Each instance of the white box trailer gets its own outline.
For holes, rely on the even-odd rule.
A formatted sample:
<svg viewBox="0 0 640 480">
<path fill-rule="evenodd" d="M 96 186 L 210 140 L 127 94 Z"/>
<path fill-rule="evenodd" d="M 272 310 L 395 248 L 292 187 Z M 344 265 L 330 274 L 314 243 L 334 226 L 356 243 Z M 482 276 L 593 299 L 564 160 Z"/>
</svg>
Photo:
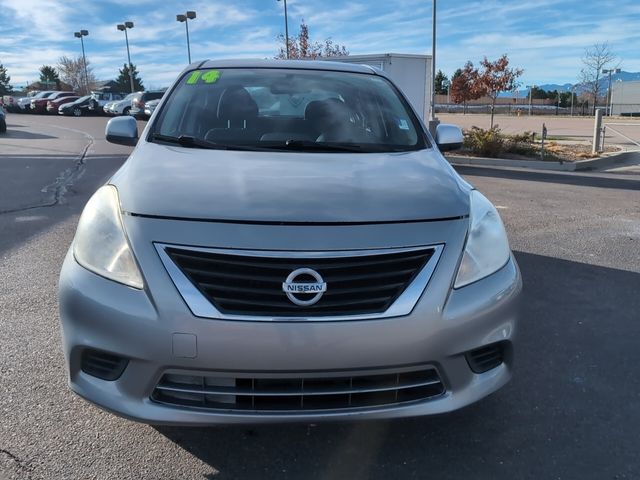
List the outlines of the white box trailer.
<svg viewBox="0 0 640 480">
<path fill-rule="evenodd" d="M 613 82 L 611 93 L 611 114 L 615 115 L 640 117 L 640 81 L 627 81 L 625 82 Z"/>
<path fill-rule="evenodd" d="M 326 58 L 325 60 L 368 65 L 379 69 L 387 73 L 395 83 L 403 92 L 422 119 L 429 119 L 431 91 L 431 56 L 425 55 L 389 53 L 381 54 L 354 55 Z"/>
</svg>

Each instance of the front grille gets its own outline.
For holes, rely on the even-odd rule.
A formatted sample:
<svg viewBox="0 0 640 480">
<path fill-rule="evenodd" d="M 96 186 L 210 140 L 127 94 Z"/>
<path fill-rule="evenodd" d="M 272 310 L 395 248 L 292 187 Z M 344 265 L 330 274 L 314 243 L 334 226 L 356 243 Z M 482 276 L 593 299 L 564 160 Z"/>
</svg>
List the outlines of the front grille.
<svg viewBox="0 0 640 480">
<path fill-rule="evenodd" d="M 297 377 L 293 378 L 238 378 L 220 377 L 213 374 L 205 376 L 174 374 L 164 374 L 152 394 L 152 401 L 183 407 L 195 407 L 215 410 L 266 411 L 307 411 L 380 407 L 425 400 L 441 395 L 446 391 L 435 368 L 430 367 L 416 371 L 365 375 L 312 378 Z"/>
<path fill-rule="evenodd" d="M 466 356 L 470 367 L 474 373 L 483 373 L 497 367 L 503 363 L 504 359 L 504 352 L 505 348 L 503 343 L 498 343 L 490 345 L 469 352 Z"/>
<path fill-rule="evenodd" d="M 166 247 L 165 252 L 200 292 L 222 313 L 242 315 L 287 316 L 322 316 L 378 313 L 386 311 L 410 284 L 433 255 L 434 248 L 377 254 L 315 258 L 278 258 L 220 253 L 171 247 Z M 294 304 L 283 291 L 283 283 L 292 272 L 301 268 L 309 268 L 320 274 L 327 286 L 326 291 L 315 305 L 301 306 Z M 313 298 L 315 293 L 295 294 L 300 301 Z M 314 281 L 299 276 L 297 282 Z"/>
<path fill-rule="evenodd" d="M 128 363 L 126 358 L 121 357 L 97 350 L 87 348 L 82 351 L 81 358 L 81 370 L 86 373 L 93 376 L 104 380 L 113 381 L 119 378 L 122 374 Z"/>
</svg>

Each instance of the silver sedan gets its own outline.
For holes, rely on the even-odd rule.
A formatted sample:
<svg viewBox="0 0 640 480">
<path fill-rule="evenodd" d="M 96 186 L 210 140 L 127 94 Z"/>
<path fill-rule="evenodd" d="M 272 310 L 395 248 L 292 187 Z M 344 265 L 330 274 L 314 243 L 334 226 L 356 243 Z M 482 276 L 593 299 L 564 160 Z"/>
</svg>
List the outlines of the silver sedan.
<svg viewBox="0 0 640 480">
<path fill-rule="evenodd" d="M 440 153 L 461 146 L 462 134 L 456 126 L 440 125 L 433 139 L 404 96 L 384 73 L 370 67 L 331 62 L 230 60 L 200 63 L 185 70 L 170 88 L 140 136 L 133 117 L 111 119 L 105 133 L 110 142 L 136 146 L 128 161 L 87 203 L 60 275 L 60 310 L 70 386 L 77 394 L 111 412 L 146 423 L 194 425 L 387 418 L 439 414 L 464 407 L 501 388 L 511 377 L 521 280 L 500 216 L 489 200 L 458 176 Z"/>
</svg>

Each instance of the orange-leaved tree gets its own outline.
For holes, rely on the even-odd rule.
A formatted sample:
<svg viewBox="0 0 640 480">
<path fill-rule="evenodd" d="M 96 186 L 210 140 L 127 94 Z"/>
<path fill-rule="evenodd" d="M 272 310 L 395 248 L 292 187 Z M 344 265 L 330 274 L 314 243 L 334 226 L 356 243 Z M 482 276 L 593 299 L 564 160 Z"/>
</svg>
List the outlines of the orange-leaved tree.
<svg viewBox="0 0 640 480">
<path fill-rule="evenodd" d="M 452 77 L 450 88 L 450 96 L 452 101 L 457 104 L 463 104 L 463 113 L 466 113 L 466 105 L 468 101 L 480 98 L 483 93 L 477 90 L 477 84 L 478 70 L 474 67 L 472 62 L 469 61 L 465 64 L 463 69 L 458 69 Z"/>
<path fill-rule="evenodd" d="M 298 35 L 289 38 L 289 43 L 288 47 L 289 55 L 287 58 L 287 50 L 286 39 L 283 34 L 278 36 L 278 40 L 281 44 L 279 52 L 275 58 L 280 59 L 316 59 L 322 57 L 327 57 L 346 56 L 350 54 L 344 45 L 335 44 L 331 38 L 327 38 L 324 42 L 311 41 L 309 37 L 309 26 L 302 20 Z"/>
<path fill-rule="evenodd" d="M 509 59 L 505 53 L 498 59 L 491 63 L 486 57 L 481 62 L 481 68 L 476 79 L 477 84 L 476 90 L 491 98 L 491 128 L 493 128 L 494 122 L 494 113 L 496 100 L 500 92 L 512 91 L 516 89 L 518 85 L 517 79 L 522 75 L 523 69 L 513 68 L 509 68 Z"/>
</svg>

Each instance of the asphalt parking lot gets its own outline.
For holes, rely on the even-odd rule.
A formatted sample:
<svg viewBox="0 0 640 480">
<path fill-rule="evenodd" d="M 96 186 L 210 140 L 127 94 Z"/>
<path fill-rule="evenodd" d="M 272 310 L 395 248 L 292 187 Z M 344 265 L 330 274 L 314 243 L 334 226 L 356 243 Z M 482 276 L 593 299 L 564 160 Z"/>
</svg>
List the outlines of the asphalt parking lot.
<svg viewBox="0 0 640 480">
<path fill-rule="evenodd" d="M 640 427 L 640 347 L 640 175 L 546 173 L 461 166 L 459 172 L 488 196 L 500 210 L 523 275 L 525 294 L 514 380 L 501 391 L 462 411 L 440 417 L 360 423 L 242 427 L 190 428 L 152 427 L 117 418 L 83 401 L 68 390 L 59 334 L 56 291 L 58 271 L 73 235 L 78 216 L 89 195 L 124 161 L 130 149 L 107 144 L 104 137 L 105 118 L 66 118 L 9 115 L 9 133 L 0 137 L 0 338 L 0 479 L 214 479 L 256 478 L 303 479 L 433 478 L 440 479 L 640 479 L 640 457 L 637 452 Z"/>
</svg>

